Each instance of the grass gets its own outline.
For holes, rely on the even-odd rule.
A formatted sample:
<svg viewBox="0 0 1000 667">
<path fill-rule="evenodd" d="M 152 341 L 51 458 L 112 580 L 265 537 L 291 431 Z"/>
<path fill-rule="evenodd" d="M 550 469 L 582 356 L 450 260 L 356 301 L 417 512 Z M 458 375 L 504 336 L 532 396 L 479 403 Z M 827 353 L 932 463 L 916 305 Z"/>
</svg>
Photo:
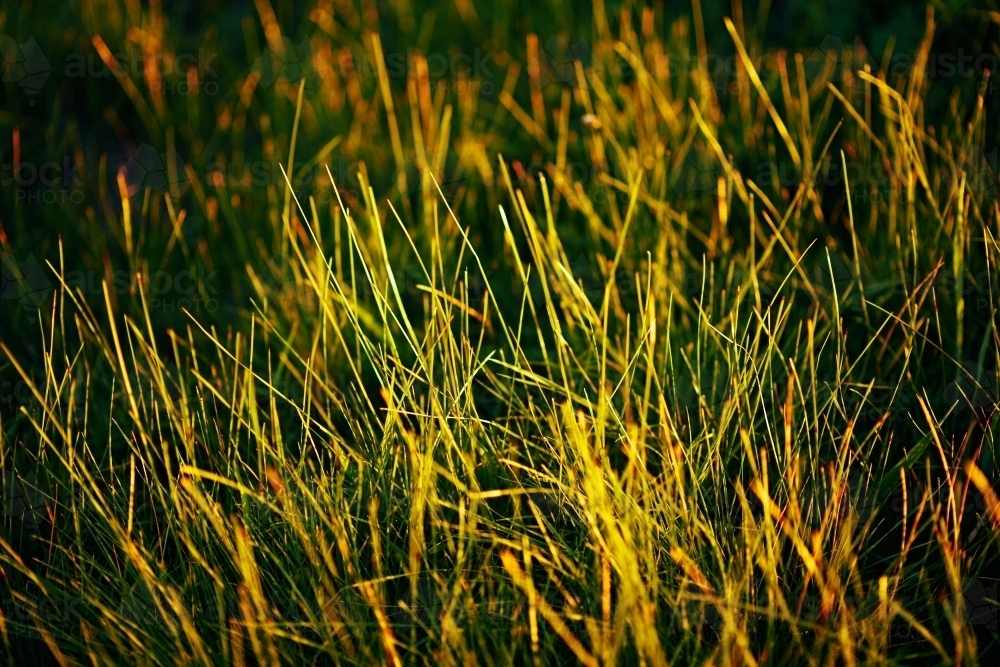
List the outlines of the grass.
<svg viewBox="0 0 1000 667">
<path fill-rule="evenodd" d="M 294 32 L 292 11 L 262 0 L 240 25 L 246 57 L 209 29 L 200 43 L 222 52 L 218 69 L 134 69 L 115 55 L 129 45 L 151 55 L 184 53 L 184 19 L 165 20 L 157 5 L 73 3 L 82 27 L 68 37 L 39 36 L 54 61 L 84 44 L 116 77 L 71 79 L 62 92 L 80 104 L 40 120 L 12 85 L 3 159 L 14 168 L 65 151 L 81 165 L 69 197 L 51 203 L 39 179 L 5 189 L 0 231 L 7 276 L 0 355 L 0 457 L 5 512 L 0 535 L 0 634 L 9 664 L 375 664 L 979 664 L 997 649 L 996 575 L 1000 521 L 995 464 L 1000 352 L 996 323 L 998 236 L 994 74 L 943 75 L 938 20 L 969 26 L 982 52 L 997 57 L 997 12 L 927 11 L 923 33 L 902 69 L 891 44 L 880 54 L 851 43 L 840 53 L 765 41 L 766 10 L 753 18 L 738 3 L 716 23 L 696 1 L 685 15 L 596 1 L 594 22 L 551 42 L 541 33 L 501 42 L 521 29 L 514 4 L 487 10 L 464 1 L 432 5 L 446 20 L 490 41 L 490 64 L 478 70 L 460 36 L 435 47 L 433 19 L 404 2 L 310 4 L 306 32 Z M 274 65 L 299 44 L 312 44 L 305 69 Z M 134 167 L 147 165 L 138 135 L 161 157 L 161 181 Z M 120 143 L 99 139 L 87 113 L 108 104 L 102 115 Z M 4 32 L 33 19 L 3 15 Z"/>
</svg>

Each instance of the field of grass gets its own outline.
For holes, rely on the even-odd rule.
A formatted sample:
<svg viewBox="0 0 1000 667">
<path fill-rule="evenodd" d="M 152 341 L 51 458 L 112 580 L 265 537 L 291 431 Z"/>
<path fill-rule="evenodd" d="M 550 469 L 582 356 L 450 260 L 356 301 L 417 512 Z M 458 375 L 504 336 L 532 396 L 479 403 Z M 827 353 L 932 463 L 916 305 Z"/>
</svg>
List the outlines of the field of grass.
<svg viewBox="0 0 1000 667">
<path fill-rule="evenodd" d="M 692 3 L 682 8 L 634 1 L 323 0 L 251 3 L 72 0 L 0 7 L 3 63 L 0 115 L 0 384 L 0 665 L 554 664 L 721 665 L 987 664 L 998 651 L 1000 352 L 1000 207 L 998 192 L 1000 5 L 994 0 L 899 6 L 890 21 L 871 3 Z"/>
</svg>

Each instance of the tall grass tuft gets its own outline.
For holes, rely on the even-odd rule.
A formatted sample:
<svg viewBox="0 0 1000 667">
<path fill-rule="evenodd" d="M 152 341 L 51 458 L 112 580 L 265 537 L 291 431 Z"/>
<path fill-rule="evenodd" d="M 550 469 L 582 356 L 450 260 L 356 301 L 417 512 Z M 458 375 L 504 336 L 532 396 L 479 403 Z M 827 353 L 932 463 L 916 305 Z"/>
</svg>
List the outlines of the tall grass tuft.
<svg viewBox="0 0 1000 667">
<path fill-rule="evenodd" d="M 933 11 L 912 67 L 902 75 L 851 66 L 857 53 L 820 54 L 763 51 L 749 20 L 706 26 L 696 1 L 693 20 L 643 12 L 602 13 L 587 37 L 593 56 L 553 77 L 535 34 L 525 42 L 523 64 L 511 58 L 495 101 L 480 101 L 472 86 L 432 89 L 426 56 L 414 51 L 403 90 L 387 73 L 384 41 L 367 29 L 361 48 L 374 64 L 371 81 L 337 68 L 260 93 L 236 89 L 224 104 L 261 126 L 288 125 L 279 179 L 255 194 L 223 178 L 209 194 L 201 178 L 187 199 L 148 195 L 138 203 L 119 174 L 112 213 L 132 280 L 125 295 L 105 279 L 98 295 L 69 280 L 65 242 L 44 260 L 54 289 L 25 338 L 37 339 L 33 353 L 5 336 L 0 358 L 27 401 L 1 414 L 0 448 L 5 516 L 0 535 L 0 637 L 11 665 L 41 651 L 60 664 L 712 664 L 980 664 L 996 646 L 996 573 L 1000 524 L 995 467 L 1000 347 L 995 324 L 1000 225 L 995 172 L 975 171 L 996 130 L 983 108 L 991 73 L 956 86 L 948 112 L 928 118 Z M 185 311 L 167 327 L 156 310 L 143 245 L 171 238 L 165 257 L 209 257 L 181 229 L 215 208 L 215 225 L 233 225 L 224 274 L 246 274 L 245 288 L 227 319 Z M 328 164 L 333 151 L 375 150 L 346 184 L 328 167 L 309 188 L 296 186 L 297 169 Z M 715 88 L 703 36 L 709 28 L 727 37 L 735 68 L 730 87 Z M 354 119 L 332 134 L 316 130 L 337 108 Z M 282 36 L 273 13 L 259 10 L 269 44 Z M 274 118 L 249 99 L 255 93 L 284 110 Z M 516 144 L 547 156 L 533 170 Z M 324 45 L 322 10 L 317 8 L 315 44 Z M 243 195 L 261 208 L 228 207 Z M 264 232 L 240 232 L 245 216 Z"/>
</svg>

